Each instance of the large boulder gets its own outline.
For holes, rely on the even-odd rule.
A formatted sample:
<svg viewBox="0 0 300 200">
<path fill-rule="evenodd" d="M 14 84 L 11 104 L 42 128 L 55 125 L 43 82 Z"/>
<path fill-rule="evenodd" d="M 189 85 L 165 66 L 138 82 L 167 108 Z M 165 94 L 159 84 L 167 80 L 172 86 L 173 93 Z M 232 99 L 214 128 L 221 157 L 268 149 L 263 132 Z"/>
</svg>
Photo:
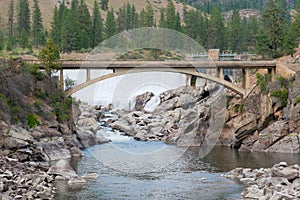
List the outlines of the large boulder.
<svg viewBox="0 0 300 200">
<path fill-rule="evenodd" d="M 90 131 L 86 130 L 78 130 L 77 133 L 79 141 L 80 144 L 82 145 L 81 148 L 86 148 L 97 144 L 96 139 L 96 135 Z"/>
<path fill-rule="evenodd" d="M 66 160 L 60 160 L 56 162 L 55 162 L 50 168 L 47 173 L 49 174 L 56 175 L 57 175 L 66 179 L 71 179 L 72 177 L 76 177 L 77 175 L 73 168 L 71 167 L 70 163 Z"/>
<path fill-rule="evenodd" d="M 29 144 L 33 142 L 33 138 L 28 131 L 19 126 L 9 126 L 11 127 L 6 127 L 2 132 L 4 136 L 1 141 L 2 142 L 2 146 L 6 148 L 7 149 L 14 149 L 23 148 L 29 146 Z"/>
<path fill-rule="evenodd" d="M 154 96 L 154 93 L 150 92 L 146 92 L 146 93 L 136 96 L 135 101 L 135 105 L 134 109 L 138 111 L 143 111 L 145 106 L 150 99 Z"/>
<path fill-rule="evenodd" d="M 42 155 L 43 155 L 45 160 L 48 161 L 54 161 L 63 159 L 67 159 L 71 158 L 71 154 L 69 150 L 64 147 L 63 147 L 57 143 L 53 142 L 48 142 L 44 143 L 39 143 L 38 145 L 41 150 Z"/>
<path fill-rule="evenodd" d="M 82 118 L 84 119 L 79 119 L 77 123 L 77 128 L 87 130 L 93 131 L 91 132 L 96 133 L 98 129 L 99 126 L 95 118 Z"/>
</svg>

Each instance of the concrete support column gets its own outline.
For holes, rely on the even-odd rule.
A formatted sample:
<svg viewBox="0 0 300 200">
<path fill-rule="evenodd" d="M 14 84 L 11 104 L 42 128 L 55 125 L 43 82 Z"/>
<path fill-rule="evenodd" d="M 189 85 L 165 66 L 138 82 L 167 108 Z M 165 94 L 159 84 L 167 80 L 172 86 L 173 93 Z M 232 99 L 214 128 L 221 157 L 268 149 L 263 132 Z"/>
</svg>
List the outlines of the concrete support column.
<svg viewBox="0 0 300 200">
<path fill-rule="evenodd" d="M 223 80 L 224 78 L 223 68 L 217 68 L 217 77 L 218 77 Z"/>
<path fill-rule="evenodd" d="M 249 69 L 242 69 L 242 73 L 243 83 L 242 87 L 245 89 L 249 89 L 250 87 L 250 78 Z"/>
<path fill-rule="evenodd" d="M 271 77 L 271 81 L 274 82 L 272 81 L 276 81 L 276 68 L 268 68 L 268 73 Z"/>
<path fill-rule="evenodd" d="M 191 82 L 192 76 L 190 75 L 186 75 L 186 86 L 191 86 Z"/>
<path fill-rule="evenodd" d="M 63 69 L 60 69 L 60 86 L 63 91 L 64 89 L 64 78 Z"/>
<path fill-rule="evenodd" d="M 195 88 L 196 87 L 197 77 L 192 75 L 191 77 L 191 81 L 190 85 Z"/>
<path fill-rule="evenodd" d="M 87 81 L 91 80 L 91 78 L 90 69 L 87 69 L 86 80 Z"/>
</svg>

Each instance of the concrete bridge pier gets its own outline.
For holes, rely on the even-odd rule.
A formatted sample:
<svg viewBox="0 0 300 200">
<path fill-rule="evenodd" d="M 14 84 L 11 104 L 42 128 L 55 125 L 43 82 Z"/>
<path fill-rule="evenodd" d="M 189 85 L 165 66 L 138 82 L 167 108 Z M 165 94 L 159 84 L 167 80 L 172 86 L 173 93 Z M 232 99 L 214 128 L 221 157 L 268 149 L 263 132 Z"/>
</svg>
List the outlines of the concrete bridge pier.
<svg viewBox="0 0 300 200">
<path fill-rule="evenodd" d="M 268 75 L 269 73 L 271 77 L 271 81 L 276 81 L 276 68 L 268 68 Z"/>
<path fill-rule="evenodd" d="M 242 69 L 242 82 L 243 80 L 242 85 L 242 87 L 245 89 L 249 89 L 250 87 L 250 76 L 249 69 L 245 68 L 247 69 Z"/>
<path fill-rule="evenodd" d="M 196 87 L 197 77 L 192 75 L 186 75 L 186 86 L 189 86 Z"/>
<path fill-rule="evenodd" d="M 217 68 L 217 77 L 218 77 L 223 80 L 224 78 L 223 68 Z"/>
<path fill-rule="evenodd" d="M 63 91 L 64 89 L 64 78 L 63 69 L 60 69 L 60 79 L 59 77 L 60 82 L 60 86 Z"/>
<path fill-rule="evenodd" d="M 87 69 L 86 74 L 86 81 L 90 81 L 91 80 L 91 76 L 90 69 Z"/>
</svg>

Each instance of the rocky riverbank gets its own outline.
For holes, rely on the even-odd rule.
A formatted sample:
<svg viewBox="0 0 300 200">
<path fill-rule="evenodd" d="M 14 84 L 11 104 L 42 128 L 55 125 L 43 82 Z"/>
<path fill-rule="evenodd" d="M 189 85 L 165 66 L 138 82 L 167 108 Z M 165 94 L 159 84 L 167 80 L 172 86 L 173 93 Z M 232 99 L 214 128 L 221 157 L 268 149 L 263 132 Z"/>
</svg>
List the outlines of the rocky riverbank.
<svg viewBox="0 0 300 200">
<path fill-rule="evenodd" d="M 17 125 L 8 125 L 2 122 L 1 129 L 2 138 L 0 140 L 1 147 L 0 160 L 0 192 L 1 190 L 0 199 L 51 199 L 55 193 L 55 181 L 63 181 L 71 187 L 76 187 L 81 186 L 91 179 L 96 179 L 99 175 L 92 173 L 79 177 L 69 163 L 70 157 L 79 157 L 83 156 L 81 149 L 97 144 L 109 142 L 106 138 L 97 135 L 98 127 L 98 122 L 95 120 L 100 111 L 85 103 L 77 103 L 78 106 L 77 111 L 74 110 L 76 128 L 74 132 L 68 131 L 63 132 L 45 127 L 38 127 L 27 130 Z"/>
<path fill-rule="evenodd" d="M 252 200 L 256 199 L 261 200 L 277 200 L 281 199 L 290 200 L 300 199 L 300 178 L 299 174 L 300 170 L 300 166 L 296 164 L 288 166 L 286 162 L 280 162 L 279 164 L 275 164 L 272 168 L 262 168 L 258 169 L 242 168 L 237 168 L 229 172 L 224 176 L 235 179 L 236 179 L 247 186 L 242 193 L 244 199 Z"/>
<path fill-rule="evenodd" d="M 175 144 L 179 146 L 199 146 L 204 142 L 208 142 L 207 137 L 207 133 L 209 130 L 210 120 L 213 118 L 218 120 L 218 116 L 222 116 L 222 112 L 225 113 L 225 101 L 223 107 L 221 101 L 216 98 L 208 98 L 209 92 L 205 91 L 201 87 L 197 88 L 189 87 L 181 87 L 177 89 L 164 92 L 159 95 L 160 102 L 153 112 L 147 112 L 144 108 L 148 102 L 154 95 L 148 92 L 142 95 L 137 96 L 134 111 L 118 110 L 113 112 L 119 117 L 116 121 L 109 121 L 106 123 L 114 129 L 121 131 L 125 134 L 133 137 L 138 140 L 149 141 L 163 141 L 169 144 Z"/>
<path fill-rule="evenodd" d="M 107 139 L 97 135 L 98 127 L 97 117 L 100 111 L 84 103 L 75 102 L 70 98 L 66 98 L 56 83 L 55 76 L 51 79 L 47 75 L 37 70 L 35 66 L 27 66 L 19 59 L 14 60 L 0 60 L 0 77 L 1 81 L 0 94 L 0 191 L 0 199 L 51 199 L 55 191 L 54 183 L 58 180 L 64 179 L 68 180 L 67 184 L 71 186 L 84 183 L 88 179 L 94 179 L 99 175 L 91 174 L 82 177 L 78 177 L 75 171 L 70 167 L 69 160 L 72 157 L 79 157 L 83 156 L 81 149 L 92 145 L 110 142 Z M 65 174 L 71 175 L 66 177 Z"/>
</svg>

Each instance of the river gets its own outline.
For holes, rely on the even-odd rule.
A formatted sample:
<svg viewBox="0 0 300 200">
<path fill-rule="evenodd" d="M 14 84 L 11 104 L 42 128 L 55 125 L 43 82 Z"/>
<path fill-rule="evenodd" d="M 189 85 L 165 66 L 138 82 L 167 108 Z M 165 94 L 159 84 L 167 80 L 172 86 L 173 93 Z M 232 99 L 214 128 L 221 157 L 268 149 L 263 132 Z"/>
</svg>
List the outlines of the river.
<svg viewBox="0 0 300 200">
<path fill-rule="evenodd" d="M 152 170 L 143 170 L 143 160 L 136 162 L 132 165 L 123 161 L 130 158 L 122 155 L 124 159 L 111 165 L 103 159 L 103 153 L 105 159 L 117 157 L 115 149 L 131 154 L 144 155 L 148 160 L 151 159 L 148 155 L 154 152 L 159 152 L 166 149 L 175 154 L 182 151 L 183 148 L 167 145 L 161 142 L 147 142 L 137 141 L 125 136 L 118 134 L 111 134 L 112 143 L 97 145 L 84 150 L 85 157 L 78 159 L 73 159 L 72 163 L 79 175 L 95 172 L 99 175 L 99 179 L 92 181 L 88 181 L 86 185 L 80 189 L 69 189 L 66 183 L 61 183 L 57 185 L 58 189 L 55 199 L 84 199 L 88 200 L 97 199 L 121 200 L 132 199 L 136 200 L 145 199 L 168 199 L 172 200 L 181 199 L 202 199 L 213 200 L 228 199 L 232 200 L 241 198 L 240 194 L 244 186 L 233 180 L 228 179 L 223 176 L 226 172 L 236 167 L 249 167 L 253 168 L 268 167 L 283 160 L 291 164 L 300 162 L 299 156 L 290 154 L 252 153 L 243 153 L 223 147 L 216 147 L 205 157 L 201 159 L 198 155 L 199 148 L 192 148 L 184 149 L 184 153 L 168 165 L 164 161 L 170 159 L 163 153 L 157 154 L 160 159 L 155 159 L 155 165 Z M 134 168 L 131 172 L 129 168 Z"/>
</svg>

